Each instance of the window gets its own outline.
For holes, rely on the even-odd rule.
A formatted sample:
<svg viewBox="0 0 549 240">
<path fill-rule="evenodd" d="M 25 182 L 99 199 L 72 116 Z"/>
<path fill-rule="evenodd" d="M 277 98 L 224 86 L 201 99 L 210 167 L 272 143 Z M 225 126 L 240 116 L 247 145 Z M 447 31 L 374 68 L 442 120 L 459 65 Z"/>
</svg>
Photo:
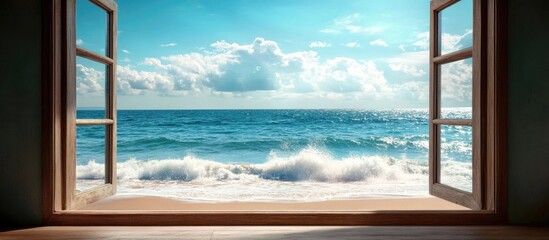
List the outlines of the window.
<svg viewBox="0 0 549 240">
<path fill-rule="evenodd" d="M 104 54 L 99 53 L 101 49 L 95 51 L 78 46 L 80 42 L 76 37 L 76 23 L 78 19 L 76 15 L 76 1 L 67 1 L 67 27 L 70 33 L 67 33 L 67 68 L 66 113 L 66 143 L 67 147 L 65 164 L 67 177 L 66 186 L 68 190 L 65 193 L 65 209 L 75 209 L 115 193 L 116 189 L 116 70 L 117 7 L 115 3 L 110 0 L 78 1 L 79 4 L 95 4 L 97 14 L 91 17 L 97 17 L 98 36 L 101 36 L 98 46 L 104 45 Z M 103 154 L 102 160 L 105 166 L 104 180 L 96 186 L 79 186 L 77 179 L 76 163 L 78 154 L 82 144 L 78 144 L 78 133 L 90 131 L 99 133 L 98 145 L 104 150 L 99 150 L 99 160 Z M 82 89 L 76 84 L 85 85 L 77 80 L 76 71 L 77 66 L 83 68 L 90 65 L 99 66 L 99 69 L 104 69 L 103 78 L 94 86 L 104 90 L 101 94 L 85 97 L 97 98 L 101 104 L 98 116 L 78 116 L 76 110 L 86 100 L 76 94 L 77 89 Z"/>
<path fill-rule="evenodd" d="M 44 218 L 48 224 L 121 224 L 128 225 L 221 224 L 225 225 L 238 224 L 345 224 L 349 225 L 370 224 L 442 224 L 457 223 L 468 224 L 501 222 L 505 215 L 504 181 L 505 177 L 505 107 L 504 42 L 497 37 L 504 36 L 505 20 L 501 15 L 505 9 L 501 0 L 474 0 L 470 1 L 448 0 L 431 0 L 431 84 L 430 187 L 432 194 L 477 210 L 465 212 L 399 212 L 395 211 L 369 212 L 273 212 L 266 213 L 242 212 L 231 213 L 223 212 L 156 212 L 108 213 L 79 211 L 73 210 L 116 192 L 116 109 L 115 80 L 116 60 L 116 4 L 110 0 L 91 0 L 98 8 L 106 13 L 107 33 L 105 55 L 98 53 L 96 49 L 87 49 L 83 46 L 78 46 L 75 34 L 75 0 L 50 0 L 49 21 L 44 32 L 50 48 L 45 50 L 45 55 L 52 60 L 45 63 L 44 72 L 45 77 L 44 94 L 46 101 L 44 112 Z M 78 148 L 76 141 L 77 130 L 84 128 L 98 128 L 104 143 L 105 180 L 96 186 L 77 192 L 75 165 Z M 76 78 L 75 70 L 77 62 L 89 64 L 103 64 L 105 69 L 105 99 L 104 116 L 91 117 L 77 116 L 76 109 L 79 105 L 79 100 L 76 96 Z M 456 183 L 445 178 L 444 171 L 446 156 L 444 145 L 451 140 L 451 135 L 458 133 L 470 136 L 473 150 L 471 156 L 464 155 L 470 162 L 473 178 L 470 182 Z M 444 49 L 445 16 L 441 18 L 455 7 L 468 2 L 474 6 L 472 25 L 473 34 L 472 44 L 459 49 Z M 445 72 L 457 65 L 470 74 L 469 82 L 470 92 L 464 91 L 467 96 L 471 96 L 472 113 L 462 115 L 442 112 L 441 107 L 447 106 L 446 94 L 452 94 L 446 86 Z"/>
<path fill-rule="evenodd" d="M 430 193 L 434 195 L 474 209 L 483 209 L 481 196 L 482 186 L 479 181 L 483 176 L 482 170 L 483 152 L 481 148 L 484 140 L 483 136 L 477 133 L 483 130 L 482 120 L 486 117 L 481 115 L 483 106 L 481 85 L 482 77 L 480 70 L 481 59 L 480 50 L 478 38 L 482 37 L 482 30 L 479 24 L 473 24 L 473 16 L 462 16 L 454 9 L 463 7 L 468 8 L 473 8 L 475 12 L 479 11 L 479 1 L 466 1 L 433 1 L 431 5 L 431 14 L 430 85 L 430 117 L 431 121 L 430 130 Z M 460 157 L 464 158 L 460 164 L 472 171 L 472 180 L 467 179 L 460 181 L 456 179 L 449 180 L 446 173 L 452 170 L 447 170 L 451 149 L 452 138 L 459 135 L 464 135 L 471 140 L 472 154 L 462 152 Z M 447 45 L 451 41 L 449 32 L 455 31 L 456 25 L 461 26 L 466 31 L 473 31 L 472 39 L 467 38 L 461 39 L 462 43 L 455 49 L 449 49 Z M 459 113 L 449 108 L 451 100 L 455 95 L 463 96 L 470 104 L 472 112 Z M 450 71 L 459 71 L 461 79 L 450 79 Z M 449 109 L 444 113 L 441 109 Z M 458 23 L 456 17 L 460 17 Z"/>
</svg>

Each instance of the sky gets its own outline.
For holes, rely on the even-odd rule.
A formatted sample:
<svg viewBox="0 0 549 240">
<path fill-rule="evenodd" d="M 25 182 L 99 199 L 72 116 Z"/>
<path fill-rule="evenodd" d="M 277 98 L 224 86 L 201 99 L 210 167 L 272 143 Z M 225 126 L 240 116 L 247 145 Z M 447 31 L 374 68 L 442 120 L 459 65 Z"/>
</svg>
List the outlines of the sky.
<svg viewBox="0 0 549 240">
<path fill-rule="evenodd" d="M 117 87 L 119 109 L 210 109 L 349 108 L 367 109 L 428 108 L 429 0 L 198 0 L 118 0 L 118 54 Z M 463 0 L 441 13 L 441 38 L 443 54 L 472 46 L 472 0 Z M 87 0 L 77 0 L 77 46 L 105 55 L 107 13 Z M 442 106 L 451 107 L 471 106 L 471 58 L 441 66 Z M 79 108 L 105 106 L 105 65 L 77 57 L 77 104 Z"/>
</svg>

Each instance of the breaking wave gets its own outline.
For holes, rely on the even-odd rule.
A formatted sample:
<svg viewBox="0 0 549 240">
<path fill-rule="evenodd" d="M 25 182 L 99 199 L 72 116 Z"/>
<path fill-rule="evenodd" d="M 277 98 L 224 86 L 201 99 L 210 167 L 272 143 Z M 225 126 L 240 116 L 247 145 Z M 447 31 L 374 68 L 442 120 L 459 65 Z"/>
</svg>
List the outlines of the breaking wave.
<svg viewBox="0 0 549 240">
<path fill-rule="evenodd" d="M 409 178 L 415 178 L 419 175 L 428 176 L 428 167 L 427 162 L 420 162 L 381 156 L 353 156 L 340 159 L 336 159 L 331 155 L 313 147 L 309 147 L 289 157 L 279 157 L 275 153 L 271 153 L 267 162 L 260 164 L 236 163 L 221 163 L 190 156 L 186 156 L 182 159 L 149 160 L 145 161 L 134 159 L 118 163 L 117 170 L 118 179 L 128 179 L 197 182 L 202 181 L 220 181 L 248 179 L 260 179 L 276 181 L 297 182 L 307 181 L 314 182 L 400 181 L 404 181 Z M 104 179 L 104 165 L 90 160 L 86 165 L 77 165 L 77 178 L 83 180 Z M 454 161 L 444 161 L 442 171 L 445 176 L 470 179 L 471 164 Z"/>
</svg>

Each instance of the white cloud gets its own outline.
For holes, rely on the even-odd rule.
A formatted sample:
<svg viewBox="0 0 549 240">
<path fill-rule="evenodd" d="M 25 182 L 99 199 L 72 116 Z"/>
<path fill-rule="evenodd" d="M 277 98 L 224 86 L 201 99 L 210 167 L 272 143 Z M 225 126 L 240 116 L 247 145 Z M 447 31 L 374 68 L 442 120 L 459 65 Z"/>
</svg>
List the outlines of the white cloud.
<svg viewBox="0 0 549 240">
<path fill-rule="evenodd" d="M 377 33 L 383 30 L 383 28 L 379 26 L 374 26 L 370 24 L 367 24 L 363 17 L 359 13 L 353 14 L 332 20 L 331 25 L 323 29 L 319 32 L 330 34 L 339 34 L 343 32 L 346 32 L 354 34 L 361 33 L 372 34 Z"/>
<path fill-rule="evenodd" d="M 420 32 L 422 33 L 417 33 L 416 36 L 417 40 L 413 44 L 413 45 L 418 47 L 421 49 L 428 49 L 429 47 L 429 43 L 430 33 L 428 32 Z"/>
<path fill-rule="evenodd" d="M 359 13 L 355 13 L 344 17 L 333 19 L 334 25 L 341 25 L 346 26 L 344 25 L 349 25 L 358 21 L 361 20 L 361 16 Z"/>
<path fill-rule="evenodd" d="M 177 43 L 168 43 L 166 44 L 162 44 L 159 46 L 164 47 L 172 47 L 177 45 Z"/>
<path fill-rule="evenodd" d="M 310 48 L 322 48 L 331 47 L 332 45 L 330 43 L 318 41 L 314 41 L 316 42 L 311 42 L 309 45 Z"/>
<path fill-rule="evenodd" d="M 441 46 L 442 50 L 441 50 L 443 54 L 451 52 L 456 51 L 463 48 L 465 44 L 466 45 L 472 46 L 472 42 L 464 42 L 464 40 L 466 41 L 467 40 L 472 41 L 472 30 L 465 30 L 465 33 L 461 35 L 445 33 L 442 34 L 441 39 Z"/>
<path fill-rule="evenodd" d="M 369 44 L 373 46 L 378 46 L 387 47 L 390 45 L 387 42 L 381 39 L 375 39 L 377 40 L 370 41 Z"/>
<path fill-rule="evenodd" d="M 428 97 L 428 81 L 408 82 L 401 84 L 391 84 L 386 80 L 384 72 L 380 70 L 374 62 L 342 57 L 321 60 L 316 51 L 283 52 L 276 42 L 258 38 L 249 44 L 229 43 L 225 41 L 219 41 L 211 44 L 209 49 L 203 51 L 155 58 L 145 58 L 140 64 L 147 66 L 147 72 L 130 65 L 118 67 L 117 78 L 118 92 L 123 95 L 161 95 L 165 96 L 182 95 L 209 96 L 266 99 L 289 99 L 293 98 L 308 99 L 343 99 L 347 100 L 366 99 L 392 99 L 423 100 Z M 421 52 L 406 52 L 385 60 L 393 71 L 404 72 L 413 76 L 424 76 L 427 57 L 427 51 Z M 79 94 L 101 93 L 105 90 L 100 81 L 104 81 L 104 73 L 78 65 L 77 90 Z M 461 81 L 459 69 L 450 71 L 448 86 L 453 86 Z M 456 101 L 464 94 L 454 93 L 450 97 Z"/>
<path fill-rule="evenodd" d="M 128 58 L 122 58 L 124 59 L 120 59 L 119 61 L 124 62 L 130 62 L 132 61 Z"/>
<path fill-rule="evenodd" d="M 170 94 L 169 93 L 174 90 L 173 81 L 170 80 L 168 76 L 155 72 L 139 71 L 135 70 L 128 66 L 119 66 L 117 69 L 117 81 L 118 91 L 124 94 L 140 94 L 147 90 Z"/>
<path fill-rule="evenodd" d="M 159 59 L 155 58 L 146 58 L 143 60 L 143 64 L 146 65 L 154 66 L 159 67 L 161 66 L 161 63 Z"/>
<path fill-rule="evenodd" d="M 471 41 L 472 30 L 465 30 L 464 34 L 461 35 L 457 34 L 443 33 L 441 37 L 441 51 L 443 54 L 455 51 L 461 49 L 466 45 L 471 45 L 471 42 L 464 42 L 467 41 Z M 412 44 L 422 49 L 428 49 L 430 42 L 429 43 L 430 36 L 430 32 L 424 32 L 416 34 L 416 41 Z"/>
<path fill-rule="evenodd" d="M 410 99 L 422 101 L 427 101 L 429 98 L 429 85 L 428 81 L 409 81 L 397 86 L 397 88 L 398 94 L 401 99 L 405 99 L 409 100 Z"/>
<path fill-rule="evenodd" d="M 355 48 L 360 47 L 360 44 L 356 42 L 350 42 L 342 45 L 350 48 Z"/>
<path fill-rule="evenodd" d="M 173 95 L 190 93 L 219 94 L 235 96 L 246 94 L 246 96 L 265 96 L 269 92 L 278 96 L 288 96 L 296 94 L 329 98 L 347 98 L 359 95 L 370 98 L 390 97 L 394 89 L 386 81 L 383 71 L 379 70 L 373 61 L 364 61 L 348 58 L 334 58 L 321 62 L 316 52 L 308 51 L 284 53 L 274 41 L 257 38 L 251 44 L 243 45 L 221 41 L 211 44 L 211 50 L 203 53 L 192 53 L 155 58 L 145 58 L 141 64 L 153 67 L 154 71 L 139 71 L 130 66 L 123 66 L 118 68 L 118 89 L 123 94 L 150 94 Z"/>
<path fill-rule="evenodd" d="M 320 80 L 319 85 L 321 89 L 327 92 L 365 92 L 380 97 L 391 91 L 390 87 L 388 86 L 383 72 L 377 69 L 376 65 L 371 61 L 359 61 L 349 58 L 335 58 L 327 61 L 324 65 L 319 67 L 324 71 L 320 75 Z"/>
<path fill-rule="evenodd" d="M 337 34 L 342 33 L 338 30 L 327 28 L 323 29 L 320 30 L 321 33 L 332 34 Z"/>
<path fill-rule="evenodd" d="M 403 46 L 405 45 L 399 45 L 399 49 L 404 52 L 406 51 L 405 47 Z"/>
<path fill-rule="evenodd" d="M 398 55 L 385 59 L 385 61 L 391 64 L 403 64 L 415 66 L 428 66 L 429 62 L 429 51 L 417 51 L 415 52 L 404 52 Z"/>
<path fill-rule="evenodd" d="M 104 86 L 105 76 L 104 72 L 99 71 L 91 67 L 87 67 L 77 63 L 76 68 L 76 86 L 77 94 L 82 95 L 104 95 Z"/>
<path fill-rule="evenodd" d="M 441 97 L 443 102 L 452 101 L 450 102 L 457 103 L 466 104 L 470 106 L 472 97 L 472 66 L 469 60 L 461 60 L 452 63 L 441 65 Z"/>
<path fill-rule="evenodd" d="M 128 51 L 130 50 L 122 49 L 122 52 L 126 54 L 130 54 L 132 52 Z"/>
<path fill-rule="evenodd" d="M 382 28 L 377 26 L 363 26 L 353 25 L 349 25 L 345 27 L 350 33 L 362 33 L 373 34 L 382 31 Z"/>
<path fill-rule="evenodd" d="M 76 41 L 76 45 L 78 46 L 82 46 L 85 42 L 81 39 L 77 39 Z"/>
<path fill-rule="evenodd" d="M 389 64 L 389 66 L 393 71 L 406 73 L 407 74 L 418 77 L 424 76 L 426 73 L 424 70 L 416 68 L 415 66 L 408 65 L 400 63 L 401 64 Z"/>
</svg>

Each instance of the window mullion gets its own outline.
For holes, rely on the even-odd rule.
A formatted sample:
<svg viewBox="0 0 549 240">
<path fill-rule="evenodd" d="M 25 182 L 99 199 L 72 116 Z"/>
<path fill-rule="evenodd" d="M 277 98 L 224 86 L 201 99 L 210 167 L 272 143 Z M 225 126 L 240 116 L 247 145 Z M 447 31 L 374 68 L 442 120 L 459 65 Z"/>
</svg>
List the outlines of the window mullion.
<svg viewBox="0 0 549 240">
<path fill-rule="evenodd" d="M 114 124 L 114 120 L 110 119 L 76 119 L 76 124 L 77 126 L 102 125 L 112 125 Z"/>
<path fill-rule="evenodd" d="M 83 57 L 89 59 L 93 61 L 99 62 L 108 65 L 110 65 L 114 63 L 114 60 L 110 57 L 103 56 L 90 51 L 82 48 L 77 47 L 76 50 L 77 57 L 78 56 Z"/>
<path fill-rule="evenodd" d="M 465 126 L 472 126 L 473 124 L 473 120 L 471 119 L 433 119 L 432 122 L 433 124 L 440 125 L 448 125 Z"/>
<path fill-rule="evenodd" d="M 432 61 L 437 64 L 443 64 L 457 61 L 473 57 L 473 49 L 472 47 L 460 50 L 450 53 L 434 57 Z"/>
</svg>

